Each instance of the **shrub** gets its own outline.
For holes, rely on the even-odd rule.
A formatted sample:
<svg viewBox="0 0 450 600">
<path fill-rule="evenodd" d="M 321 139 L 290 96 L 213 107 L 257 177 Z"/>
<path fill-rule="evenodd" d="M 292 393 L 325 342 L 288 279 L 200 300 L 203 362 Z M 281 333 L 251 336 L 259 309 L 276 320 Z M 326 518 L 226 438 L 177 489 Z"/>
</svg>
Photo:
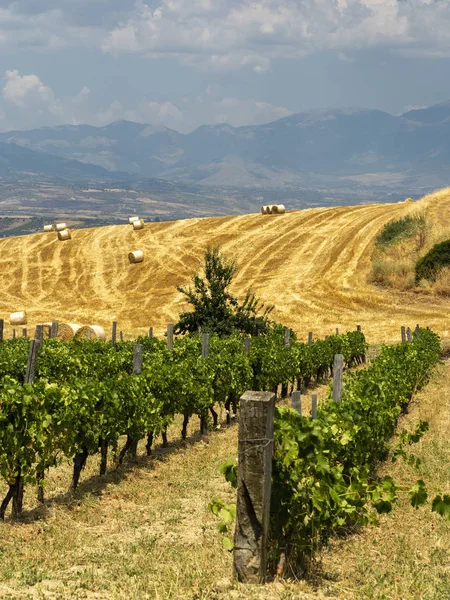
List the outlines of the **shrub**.
<svg viewBox="0 0 450 600">
<path fill-rule="evenodd" d="M 380 248 L 385 248 L 394 244 L 403 239 L 411 237 L 417 233 L 419 233 L 419 240 L 418 242 L 421 248 L 425 242 L 426 220 L 424 215 L 415 215 L 413 216 L 408 216 L 395 220 L 389 222 L 384 225 L 383 229 L 376 239 L 376 245 Z"/>
<path fill-rule="evenodd" d="M 428 279 L 432 281 L 435 281 L 438 274 L 444 267 L 450 265 L 450 240 L 446 240 L 446 241 L 436 244 L 430 251 L 417 261 L 415 268 L 415 277 L 416 283 L 419 283 L 421 279 Z"/>
</svg>

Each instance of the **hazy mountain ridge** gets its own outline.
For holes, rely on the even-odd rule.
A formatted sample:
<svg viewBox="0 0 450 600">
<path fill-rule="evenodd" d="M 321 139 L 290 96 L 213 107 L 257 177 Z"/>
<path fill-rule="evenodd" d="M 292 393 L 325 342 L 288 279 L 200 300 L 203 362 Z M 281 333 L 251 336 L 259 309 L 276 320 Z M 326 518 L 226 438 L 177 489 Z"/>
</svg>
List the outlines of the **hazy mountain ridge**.
<svg viewBox="0 0 450 600">
<path fill-rule="evenodd" d="M 70 176 L 70 170 L 83 171 L 79 164 L 123 173 L 127 172 L 136 178 L 160 178 L 214 185 L 252 186 L 309 185 L 320 182 L 338 185 L 346 180 L 355 180 L 361 185 L 372 185 L 375 174 L 390 186 L 411 183 L 430 187 L 442 185 L 450 176 L 450 101 L 427 108 L 411 110 L 402 115 L 395 116 L 379 110 L 359 109 L 317 111 L 295 114 L 264 125 L 235 127 L 225 124 L 205 125 L 186 135 L 168 128 L 124 121 L 120 121 L 101 127 L 94 127 L 90 125 L 45 127 L 29 131 L 13 131 L 0 134 L 0 142 L 11 144 L 10 169 L 18 156 L 17 146 L 38 154 L 39 158 L 24 154 L 19 160 L 32 159 L 43 167 L 47 156 L 54 170 L 65 169 L 65 176 Z M 86 170 L 85 179 L 108 177 L 108 172 Z M 72 161 L 78 161 L 78 165 L 56 164 L 52 156 Z M 6 158 L 3 144 L 0 151 L 0 169 Z"/>
</svg>

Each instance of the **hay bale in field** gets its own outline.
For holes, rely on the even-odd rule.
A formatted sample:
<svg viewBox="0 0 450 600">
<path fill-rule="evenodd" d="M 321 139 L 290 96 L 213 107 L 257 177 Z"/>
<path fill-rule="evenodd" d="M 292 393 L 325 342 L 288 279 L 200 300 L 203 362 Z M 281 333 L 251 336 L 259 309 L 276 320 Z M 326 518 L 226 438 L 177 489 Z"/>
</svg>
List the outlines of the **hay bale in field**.
<svg viewBox="0 0 450 600">
<path fill-rule="evenodd" d="M 44 232 L 50 232 L 54 231 L 54 225 L 52 224 L 46 224 L 48 225 L 44 225 Z"/>
<path fill-rule="evenodd" d="M 12 313 L 11 313 L 9 318 L 10 322 L 10 324 L 14 326 L 23 325 L 27 324 L 27 315 L 25 311 L 20 311 Z"/>
<path fill-rule="evenodd" d="M 104 330 L 101 326 L 95 325 L 87 326 L 80 327 L 80 329 L 76 332 L 75 337 L 78 339 L 95 339 L 103 341 L 106 341 L 106 335 Z"/>
<path fill-rule="evenodd" d="M 266 213 L 267 215 L 267 209 L 268 207 L 263 205 L 262 207 L 261 205 L 261 214 L 265 215 Z"/>
<path fill-rule="evenodd" d="M 58 332 L 57 339 L 64 342 L 72 339 L 82 327 L 81 325 L 69 323 L 60 323 L 58 328 Z"/>
<path fill-rule="evenodd" d="M 59 232 L 64 230 L 68 227 L 67 226 L 65 222 L 64 223 L 60 223 L 56 224 L 55 228 L 57 232 Z"/>
<path fill-rule="evenodd" d="M 144 258 L 144 252 L 140 250 L 136 250 L 138 251 L 131 252 L 128 254 L 129 262 L 132 263 L 139 263 L 143 262 Z"/>
<path fill-rule="evenodd" d="M 129 224 L 133 224 L 134 221 L 138 221 L 141 219 L 137 216 L 131 216 L 133 217 L 129 217 Z"/>
<path fill-rule="evenodd" d="M 140 219 L 136 221 L 133 221 L 132 225 L 134 230 L 140 230 L 144 228 L 144 220 L 142 219 Z"/>
<path fill-rule="evenodd" d="M 282 204 L 278 204 L 280 205 L 273 205 L 272 208 L 272 214 L 285 214 L 286 210 L 284 205 Z"/>
<path fill-rule="evenodd" d="M 71 234 L 70 230 L 66 229 L 63 230 L 58 232 L 58 239 L 61 241 L 70 240 L 71 238 Z"/>
</svg>

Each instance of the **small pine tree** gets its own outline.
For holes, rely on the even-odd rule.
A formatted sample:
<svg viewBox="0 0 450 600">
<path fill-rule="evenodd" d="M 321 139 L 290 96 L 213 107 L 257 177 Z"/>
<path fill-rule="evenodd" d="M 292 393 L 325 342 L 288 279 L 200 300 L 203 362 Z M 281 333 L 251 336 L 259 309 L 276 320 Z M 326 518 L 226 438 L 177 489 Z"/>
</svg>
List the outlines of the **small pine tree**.
<svg viewBox="0 0 450 600">
<path fill-rule="evenodd" d="M 266 332 L 270 326 L 269 315 L 274 306 L 267 307 L 256 298 L 255 294 L 248 291 L 242 304 L 229 292 L 229 287 L 238 268 L 235 260 L 228 259 L 220 254 L 219 248 L 215 247 L 206 249 L 204 257 L 204 278 L 197 274 L 192 276 L 192 286 L 185 287 L 181 286 L 176 289 L 185 295 L 188 303 L 193 306 L 193 311 L 182 313 L 175 327 L 175 333 L 191 333 L 196 332 L 200 326 L 203 331 L 214 332 L 222 336 L 230 335 L 234 330 L 253 335 Z"/>
</svg>

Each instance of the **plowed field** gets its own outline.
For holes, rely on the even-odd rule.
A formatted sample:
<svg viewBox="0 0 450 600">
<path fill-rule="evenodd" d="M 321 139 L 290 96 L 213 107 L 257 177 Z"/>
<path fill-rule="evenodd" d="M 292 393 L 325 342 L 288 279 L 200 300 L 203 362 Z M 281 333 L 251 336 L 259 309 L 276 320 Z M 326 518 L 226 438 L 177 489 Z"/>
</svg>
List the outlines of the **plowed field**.
<svg viewBox="0 0 450 600">
<path fill-rule="evenodd" d="M 275 304 L 274 318 L 291 326 L 304 338 L 310 329 L 317 335 L 330 334 L 337 326 L 342 330 L 353 329 L 359 322 L 373 343 L 398 339 L 400 325 L 428 325 L 448 338 L 450 304 L 446 299 L 420 294 L 383 291 L 367 283 L 374 240 L 384 223 L 420 206 L 427 207 L 433 218 L 450 221 L 450 190 L 445 190 L 413 204 L 406 203 L 311 209 L 291 212 L 281 216 L 260 214 L 147 224 L 144 230 L 134 232 L 130 226 L 118 226 L 72 231 L 72 241 L 59 242 L 55 233 L 31 235 L 0 240 L 0 315 L 6 318 L 14 310 L 27 310 L 30 325 L 51 320 L 83 324 L 97 324 L 109 327 L 111 320 L 116 316 L 121 330 L 130 335 L 140 333 L 151 325 L 158 336 L 186 307 L 175 286 L 187 283 L 192 273 L 200 270 L 204 250 L 208 244 L 219 245 L 224 253 L 237 259 L 239 266 L 233 289 L 242 295 L 249 286 L 265 302 Z M 145 262 L 129 265 L 128 252 L 137 249 L 145 251 Z"/>
</svg>

